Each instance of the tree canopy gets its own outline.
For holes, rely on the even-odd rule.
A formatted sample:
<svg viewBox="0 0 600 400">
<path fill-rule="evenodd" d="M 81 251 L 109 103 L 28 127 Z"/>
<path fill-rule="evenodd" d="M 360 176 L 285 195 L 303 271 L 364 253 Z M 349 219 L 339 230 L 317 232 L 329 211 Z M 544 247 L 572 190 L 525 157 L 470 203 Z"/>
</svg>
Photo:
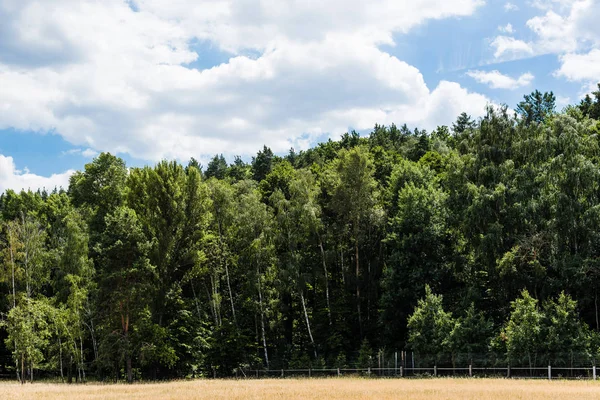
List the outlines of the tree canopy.
<svg viewBox="0 0 600 400">
<path fill-rule="evenodd" d="M 0 369 L 23 381 L 32 380 L 36 372 L 53 374 L 67 381 L 84 381 L 86 376 L 127 381 L 198 376 L 232 376 L 248 368 L 371 366 L 384 351 L 412 351 L 421 362 L 458 364 L 484 357 L 489 362 L 533 367 L 546 362 L 570 366 L 578 360 L 592 360 L 599 353 L 600 227 L 600 89 L 577 104 L 557 112 L 554 94 L 536 91 L 524 97 L 514 113 L 505 106 L 489 106 L 477 121 L 463 112 L 453 124 L 428 132 L 403 125 L 376 126 L 368 136 L 350 132 L 306 150 L 278 155 L 265 145 L 249 163 L 237 156 L 229 165 L 223 154 L 215 155 L 204 170 L 195 158 L 185 165 L 167 159 L 152 166 L 129 169 L 121 158 L 104 152 L 72 176 L 68 190 L 0 193 L 0 306 L 3 317 L 0 327 Z"/>
</svg>

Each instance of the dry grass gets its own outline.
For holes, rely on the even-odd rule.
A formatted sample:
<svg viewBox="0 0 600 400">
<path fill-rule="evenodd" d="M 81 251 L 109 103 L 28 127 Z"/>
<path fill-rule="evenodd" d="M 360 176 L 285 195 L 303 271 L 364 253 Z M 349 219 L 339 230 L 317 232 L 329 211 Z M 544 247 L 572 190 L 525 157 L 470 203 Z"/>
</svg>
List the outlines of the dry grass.
<svg viewBox="0 0 600 400">
<path fill-rule="evenodd" d="M 54 384 L 27 384 L 23 386 L 10 383 L 0 383 L 0 400 L 45 399 L 93 400 L 122 399 L 158 400 L 183 399 L 271 399 L 276 400 L 299 399 L 375 399 L 380 400 L 399 399 L 423 400 L 428 399 L 445 400 L 466 399 L 481 400 L 486 399 L 495 400 L 518 399 L 538 400 L 600 399 L 600 383 L 589 381 L 544 381 L 488 379 L 390 379 L 386 380 L 342 378 L 324 379 L 212 380 L 199 380 L 153 384 L 113 385 L 88 384 L 83 386 Z"/>
</svg>

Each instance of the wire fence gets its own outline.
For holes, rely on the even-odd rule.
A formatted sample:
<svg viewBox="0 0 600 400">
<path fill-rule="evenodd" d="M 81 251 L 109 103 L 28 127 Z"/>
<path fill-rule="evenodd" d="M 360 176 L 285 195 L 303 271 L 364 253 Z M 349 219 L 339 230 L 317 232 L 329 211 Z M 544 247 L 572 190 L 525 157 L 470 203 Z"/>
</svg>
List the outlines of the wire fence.
<svg viewBox="0 0 600 400">
<path fill-rule="evenodd" d="M 253 378 L 257 379 L 274 378 L 314 378 L 352 376 L 358 376 L 376 378 L 423 378 L 432 377 L 494 378 L 531 379 L 597 379 L 597 371 L 596 366 L 571 368 L 567 367 L 554 367 L 550 366 L 544 367 L 474 367 L 470 365 L 466 367 L 446 368 L 448 367 L 414 368 L 401 366 L 397 368 L 334 368 L 281 369 L 246 370 L 240 369 L 236 371 L 236 378 Z"/>
<path fill-rule="evenodd" d="M 309 366 L 302 368 L 264 369 L 239 369 L 235 372 L 237 377 L 246 378 L 273 378 L 357 376 L 387 378 L 463 377 L 468 378 L 487 377 L 525 379 L 597 379 L 596 358 L 588 353 L 536 354 L 538 353 L 506 356 L 492 353 L 480 354 L 452 354 L 420 355 L 410 351 L 393 352 L 380 350 L 376 354 L 361 365 L 342 365 L 335 367 Z"/>
</svg>

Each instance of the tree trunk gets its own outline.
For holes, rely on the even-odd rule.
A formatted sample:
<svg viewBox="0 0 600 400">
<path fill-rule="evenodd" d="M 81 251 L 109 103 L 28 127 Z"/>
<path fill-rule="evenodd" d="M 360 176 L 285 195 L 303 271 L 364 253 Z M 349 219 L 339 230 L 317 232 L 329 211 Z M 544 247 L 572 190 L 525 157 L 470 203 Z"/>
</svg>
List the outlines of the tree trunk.
<svg viewBox="0 0 600 400">
<path fill-rule="evenodd" d="M 600 323 L 598 320 L 598 292 L 597 289 L 594 295 L 594 307 L 596 310 L 596 332 L 600 332 Z"/>
<path fill-rule="evenodd" d="M 310 323 L 307 312 L 304 295 L 303 294 L 303 290 L 301 290 L 300 293 L 302 305 L 303 309 L 308 332 L 311 343 L 313 348 L 315 359 L 316 361 L 317 357 L 317 353 L 315 344 L 311 330 Z"/>
<path fill-rule="evenodd" d="M 261 328 L 262 338 L 264 353 L 265 362 L 268 370 L 269 368 L 269 362 L 267 345 L 266 340 L 265 323 L 264 319 L 264 315 L 262 299 L 262 292 L 260 282 L 260 271 L 257 266 L 257 278 L 258 286 L 259 304 L 261 320 Z"/>
<path fill-rule="evenodd" d="M 62 381 L 64 384 L 63 364 L 62 347 L 61 339 L 60 336 L 58 337 L 59 349 L 60 368 L 61 383 Z"/>
<path fill-rule="evenodd" d="M 93 323 L 93 319 L 90 318 L 90 324 L 87 324 L 84 320 L 84 324 L 87 326 L 91 336 L 94 354 L 94 360 L 97 360 L 98 356 L 97 342 L 95 336 L 95 329 Z"/>
<path fill-rule="evenodd" d="M 221 257 L 225 268 L 228 291 L 232 312 L 232 314 L 235 326 L 237 327 L 237 320 L 236 315 L 233 298 L 233 294 L 231 289 L 229 272 L 228 269 L 228 264 L 227 259 L 224 254 L 224 247 L 223 243 L 222 234 L 221 222 L 219 221 L 218 225 L 219 233 L 219 239 L 221 250 Z"/>
<path fill-rule="evenodd" d="M 233 294 L 231 289 L 230 280 L 227 261 L 225 259 L 225 266 L 226 278 L 231 306 L 234 323 L 237 328 L 237 320 L 236 315 L 233 298 Z"/>
<path fill-rule="evenodd" d="M 12 284 L 13 304 L 13 308 L 16 308 L 16 297 L 15 274 L 15 264 L 13 248 L 14 243 L 14 239 L 13 235 L 14 233 L 12 229 L 9 224 L 8 233 L 10 242 L 9 245 L 10 257 L 12 276 Z M 16 368 L 15 368 L 18 381 L 21 381 L 21 376 L 24 371 L 19 369 L 19 364 L 18 359 L 15 360 Z M 16 339 L 14 342 L 15 348 L 17 348 Z"/>
<path fill-rule="evenodd" d="M 360 287 L 360 282 L 359 278 L 360 274 L 359 253 L 358 239 L 355 239 L 355 253 L 356 275 L 356 293 L 357 309 L 359 326 L 360 336 L 361 340 L 363 335 L 362 324 L 361 306 Z"/>
<path fill-rule="evenodd" d="M 72 369 L 73 359 L 71 355 L 70 360 L 70 361 L 68 365 L 67 376 L 67 381 L 70 385 L 72 382 Z"/>
<path fill-rule="evenodd" d="M 80 341 L 80 355 L 82 379 L 82 383 L 85 383 L 85 378 L 86 380 L 85 373 L 84 354 L 83 349 L 83 345 L 82 338 L 81 336 L 79 337 Z"/>
<path fill-rule="evenodd" d="M 331 327 L 332 323 L 331 308 L 330 304 L 329 289 L 328 273 L 327 269 L 324 249 L 321 237 L 319 236 L 319 245 L 321 253 L 322 259 L 323 271 L 324 269 L 325 285 L 326 301 L 328 316 L 329 324 Z"/>
<path fill-rule="evenodd" d="M 133 381 L 132 368 L 132 361 L 131 356 L 129 350 L 127 353 L 126 365 L 127 367 L 127 380 L 130 385 Z"/>
<path fill-rule="evenodd" d="M 202 318 L 201 315 L 200 308 L 197 296 L 195 291 L 194 284 L 193 280 L 190 281 L 191 285 L 192 291 L 194 298 L 196 308 L 198 316 L 198 317 L 201 321 Z"/>
</svg>

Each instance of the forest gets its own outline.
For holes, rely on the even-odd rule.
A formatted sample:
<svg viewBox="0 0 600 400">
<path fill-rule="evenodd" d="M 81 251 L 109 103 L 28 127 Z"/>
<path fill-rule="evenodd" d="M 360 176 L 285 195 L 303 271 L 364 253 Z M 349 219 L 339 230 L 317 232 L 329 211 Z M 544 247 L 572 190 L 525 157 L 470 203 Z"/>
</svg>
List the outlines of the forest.
<svg viewBox="0 0 600 400">
<path fill-rule="evenodd" d="M 7 191 L 0 196 L 0 373 L 7 379 L 31 380 L 49 376 L 73 383 L 89 379 L 122 381 L 233 376 L 247 369 L 312 368 L 374 365 L 379 353 L 408 351 L 422 362 L 460 364 L 477 358 L 505 365 L 573 365 L 573 359 L 593 363 L 600 351 L 599 291 L 600 285 L 600 87 L 576 104 L 557 111 L 553 93 L 532 92 L 514 109 L 489 105 L 480 119 L 462 113 L 451 126 L 440 126 L 431 132 L 400 126 L 377 126 L 366 136 L 353 131 L 303 151 L 276 156 L 266 145 L 248 163 L 238 156 L 229 164 L 223 155 L 215 155 L 205 167 L 193 158 L 186 164 L 164 160 L 153 166 L 129 168 L 121 158 L 104 152 L 71 177 L 69 187 L 36 191 Z"/>
</svg>

